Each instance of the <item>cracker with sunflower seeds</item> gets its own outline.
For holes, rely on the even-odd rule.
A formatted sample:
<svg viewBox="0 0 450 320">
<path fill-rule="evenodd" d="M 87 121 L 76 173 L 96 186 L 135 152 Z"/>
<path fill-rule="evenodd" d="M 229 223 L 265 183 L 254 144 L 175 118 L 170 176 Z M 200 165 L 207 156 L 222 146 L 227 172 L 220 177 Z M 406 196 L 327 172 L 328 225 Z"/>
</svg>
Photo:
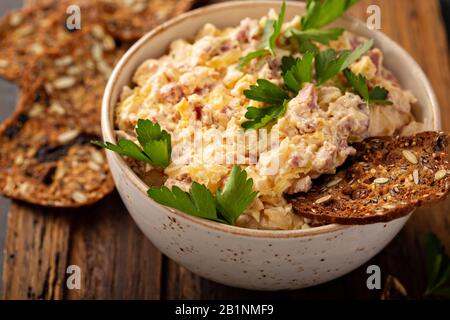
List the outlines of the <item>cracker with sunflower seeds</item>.
<svg viewBox="0 0 450 320">
<path fill-rule="evenodd" d="M 36 83 L 34 87 L 21 96 L 17 110 L 14 115 L 3 123 L 0 128 L 0 143 L 2 150 L 0 157 L 0 193 L 6 196 L 40 205 L 58 207 L 77 207 L 93 203 L 101 199 L 115 188 L 103 151 L 90 144 L 91 139 L 99 139 L 96 130 L 83 129 L 78 125 L 77 120 L 67 115 L 58 107 L 53 104 L 52 98 L 48 96 L 42 83 Z"/>
<path fill-rule="evenodd" d="M 74 36 L 71 41 L 61 48 L 57 54 L 48 54 L 45 58 L 35 61 L 31 70 L 23 80 L 26 86 L 31 86 L 36 82 L 42 82 L 45 93 L 49 98 L 51 106 L 67 117 L 67 122 L 75 118 L 79 129 L 88 129 L 100 135 L 100 116 L 101 102 L 105 86 L 114 66 L 127 48 L 121 43 L 117 44 L 114 38 L 106 32 L 100 24 L 93 24 L 85 27 L 83 31 Z"/>
<path fill-rule="evenodd" d="M 182 1 L 174 0 L 97 0 L 99 3 L 99 10 L 100 16 L 109 31 L 125 41 L 134 41 L 140 38 L 146 33 L 163 22 L 189 10 L 192 6 L 195 0 L 186 0 Z"/>
<path fill-rule="evenodd" d="M 323 223 L 356 224 L 366 224 L 380 222 L 386 222 L 409 214 L 414 208 L 433 204 L 446 198 L 450 191 L 450 168 L 448 148 L 448 136 L 441 132 L 423 132 L 414 136 L 402 137 L 397 136 L 389 137 L 376 137 L 365 139 L 362 143 L 353 144 L 357 152 L 335 175 L 328 175 L 322 176 L 315 181 L 311 190 L 306 193 L 288 197 L 296 214 Z"/>
<path fill-rule="evenodd" d="M 8 80 L 19 80 L 30 71 L 28 70 L 35 60 L 45 59 L 46 55 L 51 54 L 58 53 L 60 48 L 72 40 L 79 30 L 69 30 L 67 27 L 67 20 L 68 16 L 66 12 L 67 6 L 71 1 L 58 1 L 56 2 L 39 4 L 12 11 L 3 17 L 0 21 L 0 75 Z M 83 19 L 83 26 L 97 20 L 97 12 L 93 6 L 88 4 L 83 4 L 80 8 Z"/>
</svg>

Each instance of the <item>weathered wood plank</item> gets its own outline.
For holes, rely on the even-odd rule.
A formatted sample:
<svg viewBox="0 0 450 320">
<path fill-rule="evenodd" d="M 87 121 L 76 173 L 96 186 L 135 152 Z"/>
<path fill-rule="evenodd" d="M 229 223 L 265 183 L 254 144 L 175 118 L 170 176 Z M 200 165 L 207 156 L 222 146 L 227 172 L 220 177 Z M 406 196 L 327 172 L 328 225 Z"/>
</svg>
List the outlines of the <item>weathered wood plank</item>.
<svg viewBox="0 0 450 320">
<path fill-rule="evenodd" d="M 82 274 L 80 290 L 67 290 L 65 298 L 70 299 L 159 299 L 161 288 L 161 273 L 162 255 L 145 237 L 128 214 L 117 193 L 116 192 L 85 212 L 80 212 L 78 216 L 73 218 L 68 263 L 79 266 Z"/>
<path fill-rule="evenodd" d="M 57 210 L 41 209 L 13 202 L 8 219 L 8 228 L 5 252 L 3 279 L 3 299 L 62 299 L 68 250 L 70 230 L 69 218 Z"/>
</svg>

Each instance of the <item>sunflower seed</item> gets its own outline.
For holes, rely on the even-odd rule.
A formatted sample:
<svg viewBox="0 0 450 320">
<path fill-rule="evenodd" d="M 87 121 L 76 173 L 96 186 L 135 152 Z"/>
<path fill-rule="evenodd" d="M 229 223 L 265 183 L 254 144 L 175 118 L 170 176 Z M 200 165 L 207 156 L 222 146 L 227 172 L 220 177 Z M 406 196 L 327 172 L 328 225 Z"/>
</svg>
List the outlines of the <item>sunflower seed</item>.
<svg viewBox="0 0 450 320">
<path fill-rule="evenodd" d="M 41 54 L 43 53 L 45 49 L 41 44 L 35 43 L 30 46 L 30 52 L 34 53 L 35 54 Z"/>
<path fill-rule="evenodd" d="M 71 87 L 76 83 L 76 79 L 73 77 L 62 77 L 57 79 L 53 82 L 53 86 L 57 89 L 67 89 Z"/>
<path fill-rule="evenodd" d="M 59 135 L 57 139 L 59 142 L 63 144 L 68 142 L 72 140 L 78 136 L 79 132 L 78 130 L 69 130 Z"/>
<path fill-rule="evenodd" d="M 92 47 L 92 51 L 91 53 L 93 58 L 97 61 L 101 61 L 102 59 L 103 54 L 103 50 L 101 45 L 97 43 L 95 43 Z"/>
<path fill-rule="evenodd" d="M 102 26 L 96 24 L 92 26 L 92 33 L 95 37 L 99 39 L 103 38 L 105 34 L 104 30 Z"/>
<path fill-rule="evenodd" d="M 331 195 L 328 195 L 324 196 L 320 198 L 315 201 L 316 204 L 320 204 L 326 202 L 330 200 L 332 196 Z"/>
<path fill-rule="evenodd" d="M 50 105 L 49 110 L 52 114 L 53 113 L 61 115 L 65 114 L 65 110 L 61 105 L 61 104 L 57 102 L 54 102 Z"/>
<path fill-rule="evenodd" d="M 85 194 L 79 191 L 74 191 L 71 196 L 74 201 L 78 203 L 85 203 L 87 200 L 87 198 Z"/>
<path fill-rule="evenodd" d="M 445 170 L 440 170 L 436 172 L 434 178 L 435 181 L 438 181 L 442 179 L 447 176 L 447 171 Z"/>
<path fill-rule="evenodd" d="M 106 51 L 110 51 L 115 49 L 115 43 L 114 39 L 110 36 L 108 34 L 103 40 L 103 47 Z"/>
<path fill-rule="evenodd" d="M 373 182 L 377 184 L 384 184 L 388 182 L 389 182 L 389 178 L 378 178 L 373 181 Z"/>
<path fill-rule="evenodd" d="M 329 182 L 328 183 L 326 186 L 326 187 L 330 188 L 337 185 L 338 184 L 342 181 L 342 178 L 337 178 Z"/>
<path fill-rule="evenodd" d="M 418 185 L 420 181 L 419 180 L 419 172 L 416 168 L 413 172 L 413 180 L 416 185 Z"/>
<path fill-rule="evenodd" d="M 102 153 L 98 151 L 93 151 L 91 155 L 93 161 L 97 163 L 98 164 L 102 164 L 104 163 L 104 159 Z"/>
<path fill-rule="evenodd" d="M 25 182 L 25 183 L 20 184 L 19 186 L 19 190 L 18 190 L 20 194 L 24 195 L 28 195 L 30 192 L 31 186 L 30 184 Z"/>
<path fill-rule="evenodd" d="M 36 103 L 34 104 L 33 104 L 28 114 L 30 117 L 34 117 L 38 116 L 43 113 L 45 107 L 42 104 Z"/>
<path fill-rule="evenodd" d="M 100 171 L 101 169 L 100 165 L 92 161 L 91 160 L 88 164 L 88 166 L 91 170 L 96 171 Z"/>
<path fill-rule="evenodd" d="M 70 67 L 67 70 L 67 74 L 72 76 L 76 76 L 81 74 L 82 73 L 82 69 L 79 66 L 75 65 Z"/>
<path fill-rule="evenodd" d="M 405 158 L 411 163 L 413 164 L 417 164 L 418 162 L 418 160 L 414 153 L 408 150 L 403 150 L 402 153 Z"/>
<path fill-rule="evenodd" d="M 5 68 L 9 66 L 10 64 L 10 62 L 6 60 L 0 59 L 0 68 Z"/>
<path fill-rule="evenodd" d="M 55 66 L 59 67 L 63 67 L 71 65 L 73 62 L 73 58 L 70 56 L 65 56 L 55 60 L 54 62 Z"/>
<path fill-rule="evenodd" d="M 12 15 L 11 14 L 10 20 L 9 22 L 12 27 L 15 27 L 19 25 L 23 21 L 23 17 L 20 13 L 16 13 Z"/>
<path fill-rule="evenodd" d="M 112 72 L 112 68 L 104 61 L 102 60 L 97 63 L 97 69 L 101 72 L 107 77 L 109 77 Z"/>
</svg>

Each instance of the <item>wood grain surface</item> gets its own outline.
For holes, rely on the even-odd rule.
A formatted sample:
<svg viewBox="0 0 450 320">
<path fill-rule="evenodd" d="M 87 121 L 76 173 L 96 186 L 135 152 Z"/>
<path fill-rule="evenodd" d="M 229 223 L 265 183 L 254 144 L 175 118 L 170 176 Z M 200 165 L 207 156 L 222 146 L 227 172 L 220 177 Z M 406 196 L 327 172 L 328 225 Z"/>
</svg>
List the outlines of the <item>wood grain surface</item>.
<svg viewBox="0 0 450 320">
<path fill-rule="evenodd" d="M 200 278 L 162 255 L 140 232 L 128 214 L 116 192 L 94 206 L 73 210 L 51 210 L 14 202 L 9 210 L 3 263 L 2 294 L 3 299 L 206 299 L 249 299 L 256 298 L 289 299 L 379 299 L 381 294 L 380 290 L 368 290 L 366 286 L 366 267 L 371 264 L 379 264 L 384 279 L 389 273 L 399 278 L 406 288 L 410 298 L 421 298 L 425 287 L 424 260 L 421 241 L 426 232 L 432 231 L 438 235 L 446 246 L 450 249 L 450 199 L 430 209 L 420 210 L 414 214 L 402 231 L 385 249 L 368 263 L 347 275 L 323 285 L 296 291 L 260 292 L 231 288 Z M 450 131 L 450 92 L 447 87 L 450 82 L 449 51 L 438 0 L 364 0 L 350 10 L 353 15 L 365 20 L 367 6 L 371 4 L 380 5 L 382 14 L 382 31 L 406 49 L 424 69 L 432 84 L 440 103 L 444 130 Z M 82 272 L 81 290 L 68 290 L 66 286 L 66 268 L 70 265 L 78 265 Z M 201 6 L 209 2 L 201 0 Z"/>
</svg>

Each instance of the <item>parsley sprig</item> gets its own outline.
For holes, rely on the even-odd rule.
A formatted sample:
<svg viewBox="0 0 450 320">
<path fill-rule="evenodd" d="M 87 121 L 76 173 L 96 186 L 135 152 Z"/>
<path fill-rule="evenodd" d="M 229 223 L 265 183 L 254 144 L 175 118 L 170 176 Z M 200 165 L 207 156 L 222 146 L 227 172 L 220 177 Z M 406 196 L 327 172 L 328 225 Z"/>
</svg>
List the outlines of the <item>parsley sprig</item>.
<svg viewBox="0 0 450 320">
<path fill-rule="evenodd" d="M 282 73 L 285 86 L 293 93 L 297 94 L 301 87 L 303 83 L 312 82 L 312 74 L 314 54 L 312 52 L 308 52 L 301 58 L 295 59 L 291 57 L 286 56 L 282 58 Z"/>
<path fill-rule="evenodd" d="M 315 76 L 315 84 L 320 85 L 332 78 L 344 70 L 373 46 L 373 40 L 369 40 L 352 51 L 344 50 L 338 55 L 332 48 L 315 54 L 312 52 L 305 53 L 302 58 L 294 58 L 290 56 L 283 57 L 281 66 L 284 85 L 287 91 L 279 87 L 275 84 L 265 79 L 258 79 L 256 85 L 251 85 L 248 90 L 244 90 L 244 95 L 249 99 L 266 103 L 265 107 L 259 108 L 252 106 L 248 107 L 245 116 L 248 120 L 243 122 L 241 126 L 245 129 L 258 129 L 272 123 L 285 114 L 288 102 L 290 101 L 292 94 L 297 94 L 304 83 L 313 83 L 313 73 Z M 387 94 L 380 87 L 376 87 L 371 93 L 370 99 L 381 103 Z"/>
<path fill-rule="evenodd" d="M 248 90 L 244 90 L 244 95 L 249 99 L 256 101 L 265 102 L 268 106 L 261 108 L 254 107 L 252 106 L 248 107 L 245 116 L 249 121 L 244 122 L 241 126 L 245 129 L 259 129 L 274 121 L 283 115 L 286 110 L 287 103 L 290 99 L 289 94 L 275 84 L 265 79 L 258 79 L 256 85 L 251 85 Z"/>
<path fill-rule="evenodd" d="M 275 47 L 276 41 L 280 35 L 282 26 L 284 22 L 285 13 L 286 7 L 284 0 L 283 2 L 280 13 L 276 20 L 270 19 L 267 20 L 264 28 L 261 42 L 257 50 L 249 53 L 245 56 L 240 59 L 239 68 L 242 68 L 256 58 L 260 58 L 270 54 L 275 57 Z"/>
<path fill-rule="evenodd" d="M 302 29 L 305 30 L 309 29 L 320 28 L 334 21 L 344 14 L 346 10 L 359 1 L 360 0 L 309 0 L 307 3 L 307 11 L 306 15 L 302 17 L 301 21 Z"/>
<path fill-rule="evenodd" d="M 393 103 L 386 99 L 388 92 L 387 90 L 381 87 L 377 86 L 373 88 L 370 92 L 368 87 L 366 78 L 362 74 L 356 75 L 352 73 L 348 68 L 344 70 L 344 74 L 350 86 L 354 88 L 354 89 L 363 99 L 365 102 L 380 105 L 390 105 Z"/>
<path fill-rule="evenodd" d="M 319 85 L 330 79 L 348 67 L 359 58 L 372 47 L 373 43 L 373 39 L 371 39 L 358 46 L 354 51 L 344 50 L 338 55 L 334 49 L 328 49 L 317 54 L 315 58 L 315 63 L 317 83 Z"/>
<path fill-rule="evenodd" d="M 344 28 L 337 28 L 321 30 L 321 29 L 298 30 L 293 28 L 288 30 L 286 34 L 287 38 L 292 38 L 296 40 L 298 44 L 298 48 L 301 53 L 304 53 L 310 51 L 316 53 L 320 52 L 316 45 L 314 45 L 312 41 L 318 42 L 323 44 L 327 44 L 333 40 L 337 40 L 341 36 L 344 31 Z"/>
<path fill-rule="evenodd" d="M 301 30 L 291 29 L 287 32 L 286 37 L 295 39 L 298 44 L 299 51 L 303 53 L 310 51 L 317 53 L 319 52 L 318 47 L 312 42 L 318 42 L 323 44 L 327 44 L 332 40 L 336 40 L 345 30 L 341 28 L 335 28 L 324 30 L 319 29 L 334 21 L 338 18 L 343 15 L 345 11 L 359 0 L 309 0 L 307 4 L 307 14 L 301 18 Z"/>
<path fill-rule="evenodd" d="M 159 124 L 151 122 L 150 120 L 139 119 L 137 126 L 135 129 L 140 146 L 128 139 L 119 139 L 116 145 L 109 142 L 92 141 L 93 144 L 113 151 L 124 156 L 126 156 L 163 168 L 167 167 L 169 165 L 171 156 L 171 137 L 169 133 L 164 130 L 161 130 Z"/>
<path fill-rule="evenodd" d="M 450 298 L 450 257 L 446 254 L 445 249 L 438 237 L 432 233 L 429 233 L 425 241 L 426 255 L 427 285 L 425 296 L 434 295 Z"/>
<path fill-rule="evenodd" d="M 215 197 L 204 185 L 194 182 L 188 192 L 184 192 L 179 188 L 175 186 L 171 189 L 163 186 L 162 188 L 152 187 L 148 190 L 148 196 L 160 204 L 177 209 L 194 216 L 232 225 L 234 225 L 236 220 L 249 205 L 250 205 L 257 195 L 257 192 L 252 191 L 253 185 L 253 181 L 251 178 L 247 179 L 247 173 L 238 166 L 233 166 L 231 174 L 223 190 L 217 190 Z"/>
</svg>

